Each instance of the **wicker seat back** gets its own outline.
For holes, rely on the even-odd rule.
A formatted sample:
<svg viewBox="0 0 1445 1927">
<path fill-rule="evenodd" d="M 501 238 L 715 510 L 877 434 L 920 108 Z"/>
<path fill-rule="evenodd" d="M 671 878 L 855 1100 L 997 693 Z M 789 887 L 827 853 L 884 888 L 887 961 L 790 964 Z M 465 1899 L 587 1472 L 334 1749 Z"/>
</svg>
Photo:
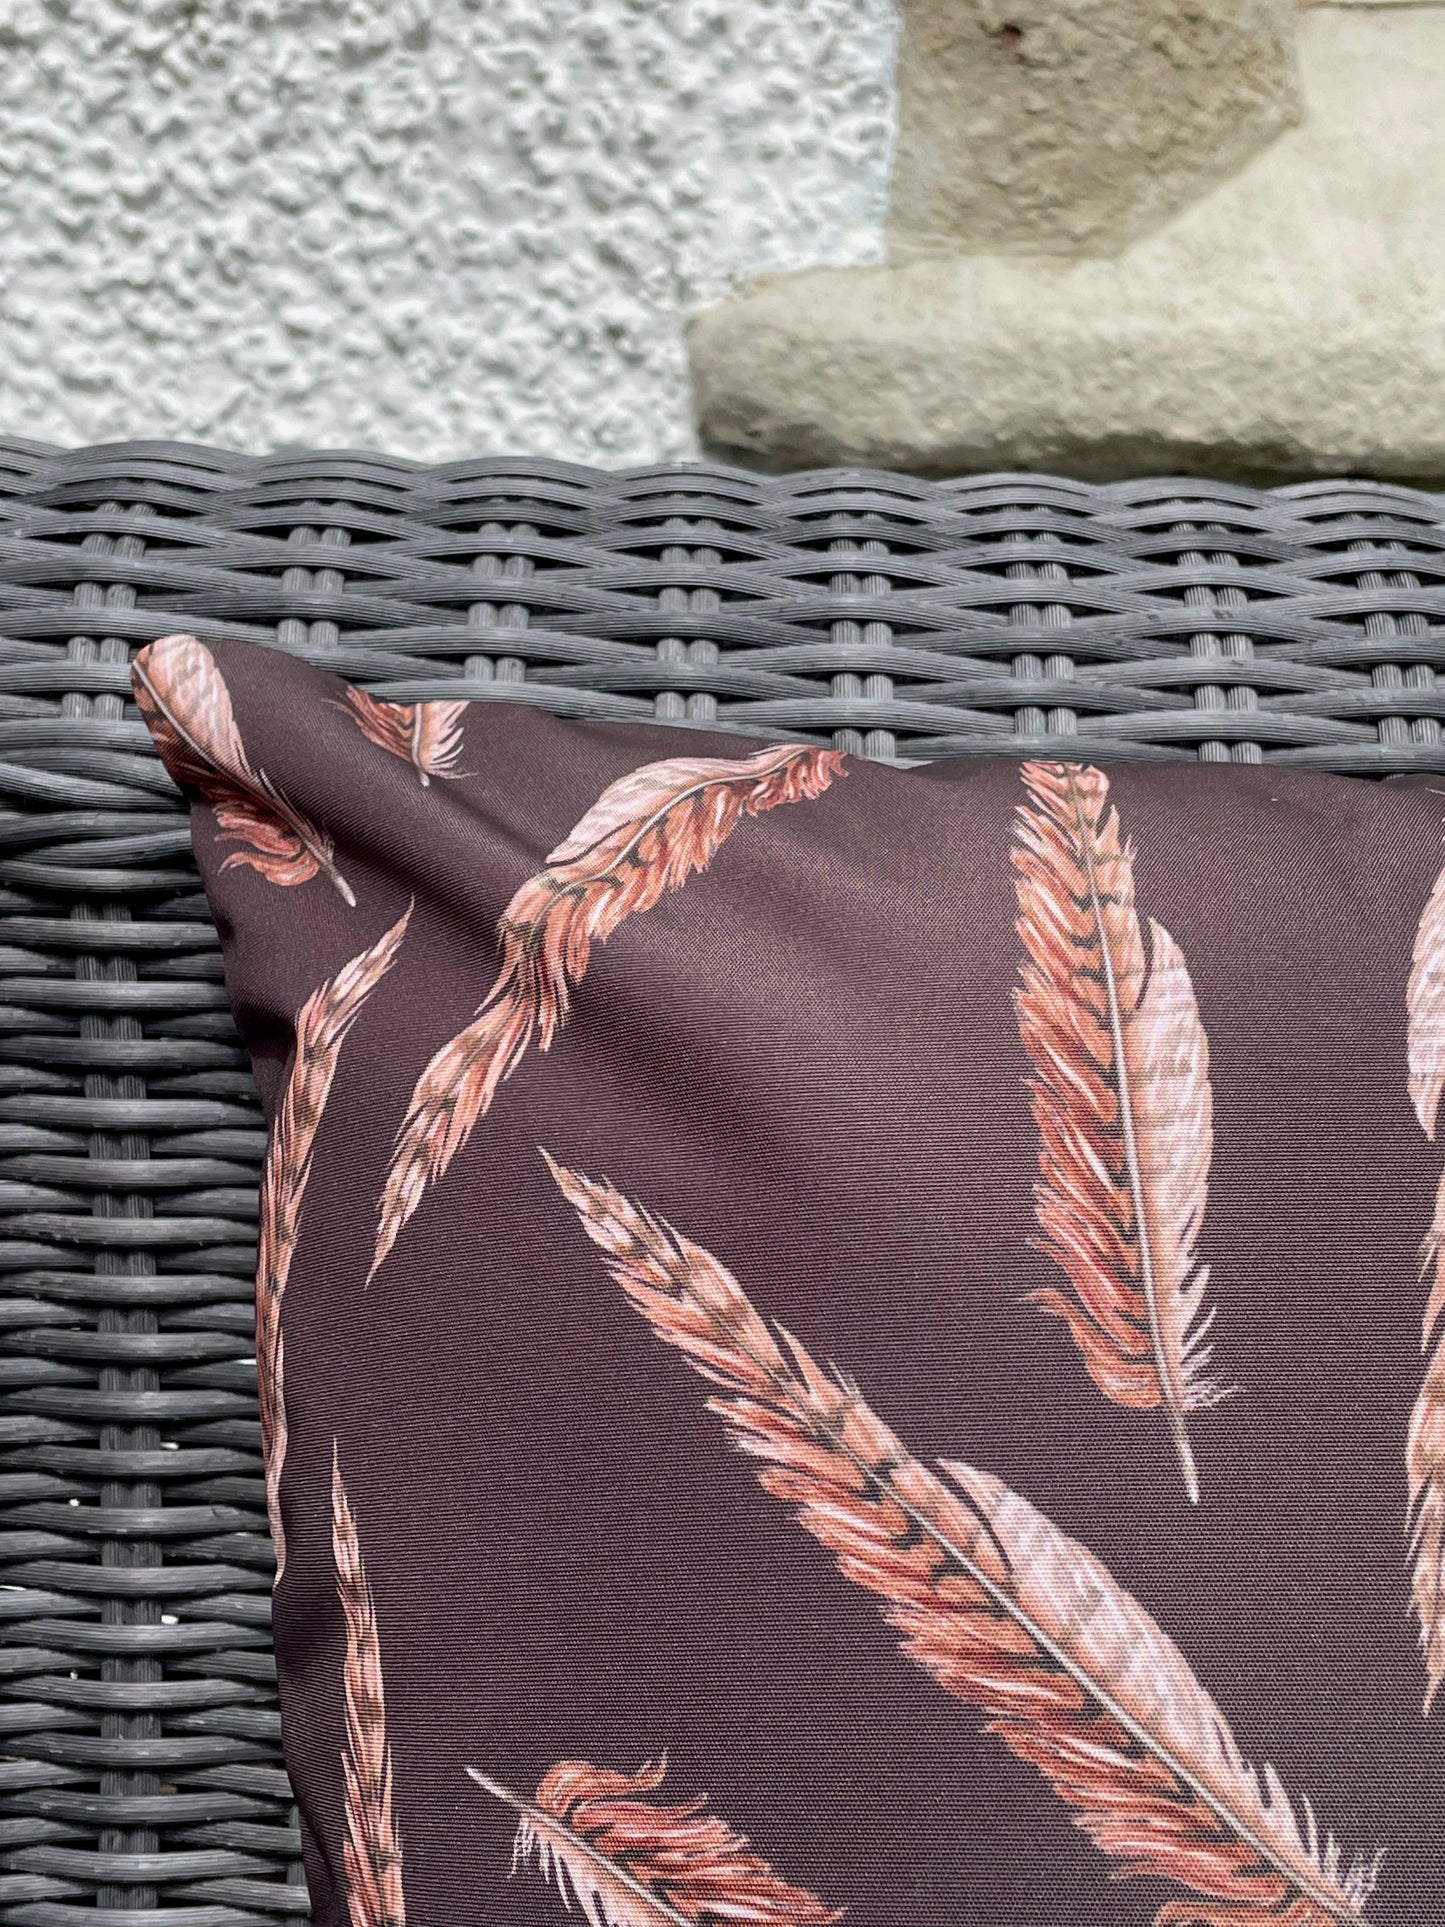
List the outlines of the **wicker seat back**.
<svg viewBox="0 0 1445 1927">
<path fill-rule="evenodd" d="M 299 454 L 260 460 L 159 443 L 70 451 L 0 442 L 0 1204 L 5 1210 L 0 1278 L 0 1494 L 5 1511 L 0 1600 L 0 1922 L 22 1927 L 240 1927 L 306 1912 L 296 1824 L 278 1745 L 250 1303 L 261 1122 L 223 992 L 218 946 L 191 861 L 185 811 L 128 699 L 129 654 L 174 629 L 259 638 L 399 699 L 466 694 L 590 718 L 644 719 L 818 740 L 899 762 L 982 753 L 1259 761 L 1367 775 L 1445 769 L 1445 497 L 1341 482 L 1264 493 L 1191 480 L 1098 487 L 1025 475 L 936 483 L 843 470 L 767 478 L 705 465 L 605 474 L 543 461 L 489 460 L 429 468 L 353 454 Z"/>
</svg>

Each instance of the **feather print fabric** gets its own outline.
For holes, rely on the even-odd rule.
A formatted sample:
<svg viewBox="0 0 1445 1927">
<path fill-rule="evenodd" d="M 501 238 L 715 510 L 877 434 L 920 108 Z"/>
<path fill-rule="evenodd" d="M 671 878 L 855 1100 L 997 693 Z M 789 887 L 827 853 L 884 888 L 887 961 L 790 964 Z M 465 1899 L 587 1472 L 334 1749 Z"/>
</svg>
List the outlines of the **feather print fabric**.
<svg viewBox="0 0 1445 1927">
<path fill-rule="evenodd" d="M 1065 1272 L 1072 1290 L 1040 1289 L 1035 1301 L 1067 1322 L 1094 1384 L 1118 1405 L 1164 1411 L 1191 1500 L 1200 1494 L 1186 1416 L 1223 1396 L 1208 1376 L 1212 1315 L 1205 1303 L 1208 1275 L 1195 1249 L 1206 1203 L 1213 1130 L 1207 1044 L 1185 960 L 1169 932 L 1150 922 L 1148 959 L 1135 897 L 1133 851 L 1123 840 L 1102 772 L 1070 764 L 1035 762 L 1022 769 L 1030 800 L 1019 807 L 1014 857 L 1024 969 L 1016 1000 L 1021 1037 L 1035 1070 L 1030 1091 L 1041 1144 L 1036 1209 L 1044 1247 Z"/>
<path fill-rule="evenodd" d="M 1445 1680 L 1445 1337 L 1440 1290 L 1438 1284 L 1424 1323 L 1423 1348 L 1428 1360 L 1410 1423 L 1407 1441 L 1408 1488 L 1411 1520 L 1412 1600 L 1420 1631 L 1421 1648 L 1427 1674 L 1425 1710 L 1428 1715 Z"/>
<path fill-rule="evenodd" d="M 1422 1130 L 1434 1142 L 1441 1095 L 1445 1088 L 1445 870 L 1441 871 L 1419 923 L 1415 941 L 1407 995 L 1408 1019 L 1409 1090 Z"/>
<path fill-rule="evenodd" d="M 297 1017 L 295 1055 L 277 1117 L 269 1137 L 261 1187 L 257 1259 L 256 1310 L 258 1395 L 262 1428 L 268 1518 L 276 1554 L 276 1584 L 285 1571 L 286 1541 L 280 1506 L 280 1482 L 287 1451 L 282 1306 L 300 1230 L 302 1210 L 316 1138 L 344 1042 L 360 1011 L 395 959 L 410 918 L 410 909 L 374 945 L 357 956 L 309 998 Z"/>
<path fill-rule="evenodd" d="M 826 1927 L 841 1918 L 809 1893 L 782 1880 L 742 1837 L 709 1811 L 703 1798 L 666 1806 L 652 1799 L 666 1775 L 666 1762 L 651 1762 L 633 1776 L 568 1760 L 548 1770 L 532 1799 L 522 1798 L 479 1769 L 467 1769 L 475 1783 L 520 1815 L 513 1865 L 536 1863 L 570 1910 L 574 1903 L 588 1927 L 714 1927 Z"/>
<path fill-rule="evenodd" d="M 993 1477 L 962 1464 L 945 1465 L 950 1485 L 911 1456 L 847 1378 L 824 1372 L 790 1333 L 774 1334 L 717 1259 L 605 1186 L 547 1160 L 553 1174 L 631 1305 L 715 1390 L 708 1405 L 724 1419 L 737 1447 L 760 1464 L 757 1477 L 834 1556 L 843 1575 L 877 1595 L 909 1654 L 950 1692 L 988 1714 L 991 1728 L 1016 1755 L 1039 1769 L 1121 1876 L 1161 1875 L 1189 1893 L 1160 1907 L 1155 1927 L 1335 1927 L 1364 1920 L 1375 1869 L 1349 1864 L 1305 1808 L 1302 1820 L 1274 1771 L 1247 1766 L 1224 1716 L 1194 1676 L 1177 1647 L 1091 1555 Z"/>
<path fill-rule="evenodd" d="M 1411 1524 L 1412 1598 L 1427 1676 L 1425 1708 L 1428 1715 L 1445 1680 L 1445 1177 L 1441 1176 L 1432 1224 L 1423 1245 L 1422 1267 L 1430 1282 L 1422 1333 L 1426 1367 L 1407 1436 L 1407 1469 Z M 1421 1127 L 1432 1142 L 1436 1141 L 1440 1100 L 1445 1084 L 1445 874 L 1442 870 L 1418 925 L 1407 994 L 1409 1093 Z"/>
<path fill-rule="evenodd" d="M 178 784 L 196 789 L 211 805 L 224 838 L 241 844 L 222 867 L 247 866 L 279 886 L 300 884 L 323 872 L 349 907 L 355 905 L 355 895 L 334 864 L 331 839 L 286 802 L 264 772 L 252 768 L 236 723 L 229 693 L 211 652 L 193 636 L 178 634 L 158 640 L 140 652 L 132 666 L 132 685 L 136 701 L 168 770 Z"/>
<path fill-rule="evenodd" d="M 350 714 L 368 739 L 391 754 L 412 764 L 423 787 L 428 787 L 432 778 L 454 777 L 461 748 L 464 719 L 469 706 L 467 701 L 433 700 L 408 705 L 381 701 L 356 686 L 348 686 L 344 697 Z"/>
<path fill-rule="evenodd" d="M 402 1847 L 394 1813 L 392 1760 L 388 1737 L 382 1658 L 374 1602 L 365 1569 L 356 1523 L 342 1479 L 338 1453 L 332 1452 L 332 1546 L 338 1591 L 346 1626 L 344 1681 L 346 1748 L 344 1762 L 345 1836 L 344 1859 L 350 1927 L 406 1927 Z"/>
<path fill-rule="evenodd" d="M 678 758 L 647 765 L 614 782 L 548 857 L 547 866 L 517 890 L 499 923 L 502 968 L 475 1020 L 436 1053 L 415 1086 L 383 1190 L 372 1270 L 373 1277 L 428 1188 L 443 1175 L 534 1037 L 545 1052 L 568 1015 L 570 991 L 587 970 L 592 943 L 605 941 L 627 918 L 650 910 L 664 893 L 705 868 L 743 818 L 822 794 L 844 764 L 841 753 L 782 744 L 740 759 Z"/>
<path fill-rule="evenodd" d="M 1328 780 L 1267 752 L 1264 766 L 1090 761 L 1109 721 L 1029 763 L 970 752 L 916 771 L 720 734 L 576 722 L 530 706 L 381 704 L 291 653 L 224 639 L 170 647 L 138 701 L 187 789 L 241 1042 L 260 1069 L 268 1145 L 241 1114 L 237 1039 L 186 955 L 208 937 L 183 882 L 62 927 L 79 968 L 36 974 L 25 952 L 59 930 L 27 863 L 7 880 L 18 1072 L 4 1105 L 14 1313 L 53 1299 L 76 1325 L 0 1403 L 15 1436 L 43 1435 L 45 1489 L 11 1481 L 17 1584 L 104 1533 L 105 1481 L 157 1477 L 188 1503 L 266 1501 L 282 1574 L 222 1675 L 259 1691 L 268 1611 L 315 1926 L 324 1927 L 1202 1927 L 1445 1927 L 1445 896 L 1438 783 Z M 242 1514 L 199 1523 L 217 1578 L 145 1639 L 181 1656 L 246 1605 Z M 273 1803 L 256 1703 L 183 1719 L 227 1798 Z M 255 1334 L 266 1478 L 251 1480 L 247 1341 L 221 1297 L 252 1219 L 245 1170 L 264 1147 Z M 771 632 L 777 674 L 725 712 L 791 727 L 815 590 L 801 578 L 793 614 Z M 94 1438 L 93 1358 L 160 1387 L 154 1433 Z M 273 888 L 215 812 L 252 805 L 314 887 Z M 749 525 L 718 514 L 734 630 L 755 626 Z M 197 1370 L 165 1362 L 148 1304 L 179 1304 L 208 1349 Z M 901 672 L 944 606 L 924 588 L 895 597 Z M 151 1211 L 86 1234 L 95 1165 Z M 809 481 L 794 507 L 817 520 L 817 569 L 831 570 L 835 505 Z M 620 581 L 602 636 L 693 618 L 648 614 Z M 120 977 L 134 1023 L 88 1017 L 95 973 Z M 638 477 L 627 515 L 683 514 Z M 308 839 L 356 886 L 351 909 L 308 853 Z M 1225 1377 L 1243 1389 L 1225 1411 L 1203 1411 Z M 155 1133 L 144 1172 L 125 1138 Z M 1134 673 L 1109 641 L 1100 674 Z"/>
</svg>

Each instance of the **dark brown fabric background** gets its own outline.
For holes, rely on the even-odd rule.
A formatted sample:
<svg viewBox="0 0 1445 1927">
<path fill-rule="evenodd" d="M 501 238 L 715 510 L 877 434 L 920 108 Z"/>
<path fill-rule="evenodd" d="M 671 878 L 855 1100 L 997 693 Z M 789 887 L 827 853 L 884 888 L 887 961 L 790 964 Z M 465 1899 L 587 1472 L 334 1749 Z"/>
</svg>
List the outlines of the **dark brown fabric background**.
<svg viewBox="0 0 1445 1927">
<path fill-rule="evenodd" d="M 496 972 L 495 923 L 509 897 L 615 777 L 661 756 L 746 753 L 738 738 L 559 721 L 520 706 L 472 710 L 457 781 L 432 784 L 367 742 L 335 701 L 338 685 L 289 659 L 237 643 L 216 648 L 252 759 L 333 835 L 359 905 L 349 911 L 323 880 L 284 890 L 222 860 L 210 813 L 196 810 L 196 845 L 226 944 L 229 987 L 269 1105 L 278 1097 L 299 1004 L 417 898 L 406 945 L 347 1042 L 321 1134 L 285 1310 L 290 1448 L 284 1483 L 290 1562 L 275 1603 L 288 1754 L 303 1803 L 319 1927 L 341 1927 L 341 1627 L 329 1550 L 329 1466 L 336 1437 L 378 1605 L 411 1927 L 547 1927 L 565 1915 L 535 1873 L 509 1879 L 511 1819 L 462 1775 L 474 1763 L 524 1791 L 562 1757 L 631 1770 L 665 1750 L 677 1795 L 702 1792 L 779 1867 L 863 1927 L 1140 1927 L 1177 1888 L 1140 1880 L 1120 1886 L 1046 1786 L 902 1653 L 873 1600 L 846 1581 L 727 1441 L 696 1376 L 626 1305 L 545 1170 L 536 1147 L 616 1184 L 721 1257 L 758 1305 L 843 1369 L 919 1457 L 961 1457 L 998 1475 L 1091 1549 L 1173 1636 L 1254 1761 L 1269 1761 L 1353 1851 L 1387 1850 L 1371 1920 L 1379 1927 L 1439 1927 L 1445 1907 L 1445 1711 L 1421 1718 L 1424 1675 L 1408 1610 L 1403 1439 L 1421 1374 L 1419 1255 L 1445 1153 L 1424 1141 L 1406 1096 L 1404 998 L 1415 925 L 1445 855 L 1445 801 L 1426 784 L 1376 785 L 1265 768 L 1119 765 L 1109 776 L 1137 857 L 1139 901 L 1182 945 L 1210 1041 L 1217 1136 L 1203 1240 L 1218 1312 L 1218 1372 L 1239 1394 L 1192 1423 L 1205 1502 L 1189 1507 L 1161 1419 L 1109 1405 L 1088 1379 L 1065 1327 L 1022 1301 L 1058 1272 L 1032 1245 L 1036 1146 L 1011 995 L 1020 969 L 1009 839 L 1022 787 L 1013 762 L 963 759 L 908 773 L 853 762 L 824 797 L 743 822 L 708 868 L 598 949 L 556 1046 L 527 1058 L 364 1290 L 388 1148 L 420 1068 L 481 1002 Z"/>
</svg>

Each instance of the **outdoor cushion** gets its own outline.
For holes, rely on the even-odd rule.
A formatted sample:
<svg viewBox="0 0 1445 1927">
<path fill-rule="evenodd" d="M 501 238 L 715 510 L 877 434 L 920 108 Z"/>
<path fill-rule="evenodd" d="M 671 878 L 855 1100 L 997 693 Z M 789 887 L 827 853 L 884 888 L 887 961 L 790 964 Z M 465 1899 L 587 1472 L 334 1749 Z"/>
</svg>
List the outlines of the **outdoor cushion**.
<svg viewBox="0 0 1445 1927">
<path fill-rule="evenodd" d="M 253 645 L 171 636 L 137 658 L 135 694 L 169 770 L 192 795 L 196 853 L 226 949 L 227 983 L 273 1130 L 261 1202 L 257 1353 L 279 1574 L 274 1614 L 287 1745 L 317 1918 L 331 1927 L 437 1920 L 542 1927 L 571 1903 L 606 1926 L 931 1922 L 1064 1927 L 1079 1921 L 1416 1927 L 1445 1888 L 1445 1732 L 1430 1705 L 1445 1674 L 1445 1349 L 1420 1362 L 1421 1315 L 1445 1295 L 1433 1256 L 1445 1042 L 1445 814 L 1435 787 L 1280 771 L 965 758 L 898 772 L 827 749 L 432 702 L 395 706 Z"/>
</svg>

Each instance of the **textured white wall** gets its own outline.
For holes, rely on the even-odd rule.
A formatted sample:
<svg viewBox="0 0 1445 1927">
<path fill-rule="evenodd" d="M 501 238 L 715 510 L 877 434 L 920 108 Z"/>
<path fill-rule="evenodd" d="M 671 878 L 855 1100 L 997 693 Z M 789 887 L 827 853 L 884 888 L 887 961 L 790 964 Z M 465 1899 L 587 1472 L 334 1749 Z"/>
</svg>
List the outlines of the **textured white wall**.
<svg viewBox="0 0 1445 1927">
<path fill-rule="evenodd" d="M 165 434 L 253 450 L 300 444 L 369 447 L 431 460 L 489 451 L 542 452 L 615 466 L 694 453 L 681 326 L 686 309 L 767 268 L 878 259 L 892 127 L 893 0 L 0 0 L 0 431 L 67 443 Z"/>
</svg>

